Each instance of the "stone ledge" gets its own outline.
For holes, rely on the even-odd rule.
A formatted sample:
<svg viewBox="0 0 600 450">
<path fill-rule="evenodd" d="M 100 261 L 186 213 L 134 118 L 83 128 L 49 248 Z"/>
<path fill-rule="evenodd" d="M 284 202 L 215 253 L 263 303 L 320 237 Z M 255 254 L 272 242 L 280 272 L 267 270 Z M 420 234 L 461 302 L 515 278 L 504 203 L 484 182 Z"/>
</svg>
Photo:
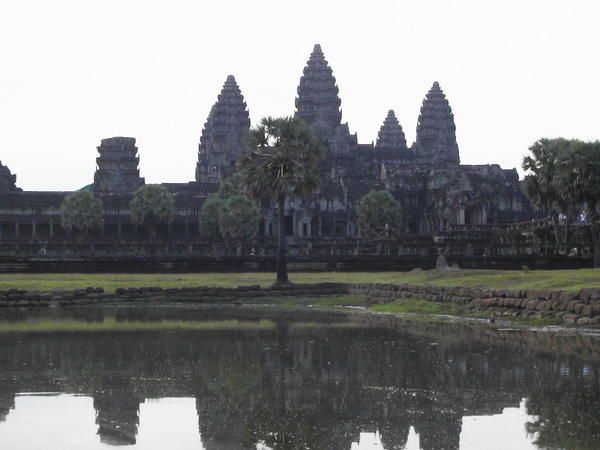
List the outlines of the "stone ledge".
<svg viewBox="0 0 600 450">
<path fill-rule="evenodd" d="M 481 311 L 514 317 L 523 316 L 547 317 L 551 316 L 560 317 L 566 324 L 589 325 L 600 324 L 600 288 L 584 288 L 577 292 L 558 291 L 534 289 L 528 290 L 490 289 L 459 287 L 447 287 L 424 285 L 401 284 L 395 285 L 371 283 L 373 284 L 352 284 L 349 289 L 350 294 L 365 295 L 376 303 L 385 303 L 405 298 L 419 298 L 430 301 L 439 302 L 449 302 L 467 305 Z"/>
<path fill-rule="evenodd" d="M 81 305 L 93 304 L 110 301 L 167 301 L 209 303 L 215 303 L 238 302 L 242 299 L 265 297 L 290 296 L 320 296 L 342 294 L 347 294 L 349 290 L 349 285 L 333 283 L 321 283 L 317 284 L 294 284 L 262 288 L 258 285 L 239 286 L 234 288 L 203 286 L 175 288 L 164 288 L 151 286 L 141 287 L 117 288 L 114 293 L 107 293 L 102 287 L 89 287 L 84 289 L 62 290 L 56 290 L 45 292 L 13 289 L 0 291 L 0 307 L 35 307 Z"/>
</svg>

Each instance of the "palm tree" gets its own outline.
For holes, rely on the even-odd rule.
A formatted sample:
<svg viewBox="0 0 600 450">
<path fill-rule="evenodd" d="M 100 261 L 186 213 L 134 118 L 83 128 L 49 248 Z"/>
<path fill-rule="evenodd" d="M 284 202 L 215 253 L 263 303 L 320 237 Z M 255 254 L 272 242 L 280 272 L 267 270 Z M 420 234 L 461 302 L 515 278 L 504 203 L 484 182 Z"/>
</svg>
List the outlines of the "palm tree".
<svg viewBox="0 0 600 450">
<path fill-rule="evenodd" d="M 559 227 L 559 214 L 568 212 L 573 205 L 572 200 L 565 194 L 569 191 L 564 189 L 566 173 L 560 162 L 571 155 L 574 141 L 558 138 L 560 139 L 540 139 L 529 148 L 530 155 L 524 157 L 522 167 L 527 173 L 524 180 L 524 189 L 527 195 L 534 205 L 542 209 L 549 214 L 553 224 L 555 239 L 555 253 L 558 253 L 561 242 Z"/>
<path fill-rule="evenodd" d="M 292 117 L 276 118 L 262 118 L 261 124 L 251 129 L 248 136 L 249 152 L 242 156 L 238 163 L 238 168 L 248 192 L 258 198 L 271 198 L 277 202 L 279 227 L 278 236 L 277 271 L 277 284 L 288 284 L 287 265 L 287 246 L 285 234 L 285 204 L 288 199 L 311 195 L 319 186 L 319 163 L 323 156 L 323 147 L 301 119 Z"/>
<path fill-rule="evenodd" d="M 570 171 L 569 176 L 569 184 L 574 196 L 579 202 L 583 203 L 587 206 L 590 225 L 591 240 L 591 244 L 593 255 L 593 263 L 596 268 L 600 267 L 600 249 L 598 243 L 598 219 L 597 210 L 600 200 L 600 141 L 581 143 L 573 153 L 569 166 Z"/>
</svg>

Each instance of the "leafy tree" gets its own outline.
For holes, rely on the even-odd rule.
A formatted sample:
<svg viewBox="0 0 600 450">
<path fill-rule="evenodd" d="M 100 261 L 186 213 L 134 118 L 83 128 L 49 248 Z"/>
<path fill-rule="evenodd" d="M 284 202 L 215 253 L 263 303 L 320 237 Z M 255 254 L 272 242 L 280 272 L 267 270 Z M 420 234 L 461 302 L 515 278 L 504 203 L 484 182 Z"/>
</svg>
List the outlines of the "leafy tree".
<svg viewBox="0 0 600 450">
<path fill-rule="evenodd" d="M 539 386 L 530 393 L 526 406 L 531 420 L 525 424 L 527 433 L 536 436 L 534 443 L 538 448 L 549 449 L 598 449 L 598 438 L 600 434 L 600 409 L 598 405 L 600 397 L 597 389 L 587 389 L 580 386 L 575 387 L 544 385 L 543 387 Z"/>
<path fill-rule="evenodd" d="M 358 223 L 360 232 L 362 237 L 369 240 L 378 240 L 390 238 L 402 231 L 402 212 L 400 206 L 394 197 L 388 191 L 371 191 L 361 199 L 358 211 Z"/>
<path fill-rule="evenodd" d="M 87 238 L 90 230 L 100 228 L 103 222 L 103 205 L 101 200 L 88 191 L 77 191 L 66 196 L 61 205 L 61 222 L 63 227 L 68 230 L 76 229 L 82 231 Z"/>
<path fill-rule="evenodd" d="M 174 202 L 173 197 L 164 186 L 151 184 L 139 187 L 134 193 L 133 198 L 130 203 L 131 216 L 134 223 L 146 225 L 150 232 L 151 239 L 156 238 L 156 230 L 159 223 L 170 223 L 173 217 L 174 211 Z"/>
<path fill-rule="evenodd" d="M 275 200 L 278 208 L 279 230 L 278 234 L 277 283 L 288 283 L 287 264 L 287 244 L 285 234 L 285 208 L 286 200 L 312 194 L 319 186 L 319 163 L 323 157 L 323 147 L 301 119 L 292 117 L 274 118 L 263 118 L 260 125 L 250 130 L 248 141 L 250 150 L 238 160 L 238 167 L 246 188 L 251 195 L 260 199 L 268 197 Z"/>
<path fill-rule="evenodd" d="M 570 187 L 568 190 L 572 192 L 572 196 L 579 202 L 584 203 L 587 207 L 590 226 L 592 249 L 593 253 L 594 267 L 600 267 L 600 251 L 598 239 L 598 217 L 597 210 L 600 200 L 600 141 L 585 143 L 580 142 L 574 150 L 571 158 L 563 160 L 563 165 L 568 176 L 565 185 Z"/>
<path fill-rule="evenodd" d="M 224 201 L 223 207 L 219 209 L 218 220 L 218 226 L 224 238 L 228 241 L 235 242 L 238 246 L 238 253 L 241 254 L 242 245 L 244 241 L 252 239 L 257 233 L 260 214 L 255 202 L 246 196 L 242 195 L 235 195 Z"/>
<path fill-rule="evenodd" d="M 246 190 L 243 179 L 241 174 L 236 172 L 232 175 L 226 178 L 221 180 L 218 191 L 219 196 L 223 198 L 228 198 L 235 195 L 246 195 Z"/>
<path fill-rule="evenodd" d="M 524 191 L 534 205 L 548 213 L 553 223 L 555 239 L 555 252 L 558 252 L 562 240 L 559 229 L 559 217 L 561 213 L 567 214 L 574 205 L 574 199 L 571 194 L 572 190 L 568 189 L 568 171 L 564 162 L 570 158 L 574 149 L 580 142 L 560 138 L 558 139 L 540 139 L 529 148 L 530 155 L 524 157 L 522 167 L 527 173 L 523 182 Z"/>
<path fill-rule="evenodd" d="M 200 233 L 206 238 L 213 241 L 219 239 L 221 235 L 219 227 L 219 215 L 221 210 L 224 206 L 225 201 L 217 193 L 209 195 L 202 206 L 199 222 Z"/>
</svg>

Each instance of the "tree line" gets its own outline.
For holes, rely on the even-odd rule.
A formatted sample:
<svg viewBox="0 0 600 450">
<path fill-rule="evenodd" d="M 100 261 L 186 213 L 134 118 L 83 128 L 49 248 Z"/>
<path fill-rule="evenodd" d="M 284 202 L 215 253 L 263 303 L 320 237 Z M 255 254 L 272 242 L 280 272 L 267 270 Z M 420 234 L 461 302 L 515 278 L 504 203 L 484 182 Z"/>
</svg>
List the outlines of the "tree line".
<svg viewBox="0 0 600 450">
<path fill-rule="evenodd" d="M 600 254 L 598 234 L 598 204 L 600 200 L 600 141 L 586 142 L 580 140 L 554 139 L 544 139 L 537 140 L 529 149 L 529 154 L 524 157 L 522 166 L 526 173 L 523 183 L 524 191 L 534 205 L 548 215 L 553 224 L 555 240 L 555 253 L 559 251 L 561 245 L 568 243 L 571 223 L 575 220 L 589 225 L 590 239 L 594 262 L 594 267 L 600 267 Z"/>
</svg>

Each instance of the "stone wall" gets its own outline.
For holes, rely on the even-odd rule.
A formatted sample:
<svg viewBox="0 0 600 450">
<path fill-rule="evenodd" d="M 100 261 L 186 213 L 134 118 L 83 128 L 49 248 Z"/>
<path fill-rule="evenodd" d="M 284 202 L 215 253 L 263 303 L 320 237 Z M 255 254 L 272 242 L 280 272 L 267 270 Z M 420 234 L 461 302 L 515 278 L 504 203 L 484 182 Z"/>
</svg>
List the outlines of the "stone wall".
<svg viewBox="0 0 600 450">
<path fill-rule="evenodd" d="M 29 256 L 14 257 L 2 255 L 0 245 L 0 273 L 203 273 L 226 272 L 276 272 L 276 256 L 235 256 L 153 255 L 150 251 L 144 256 L 98 257 L 82 258 L 65 256 L 45 259 Z M 360 255 L 327 255 L 293 256 L 289 255 L 288 260 L 288 271 L 293 272 L 369 272 L 388 271 L 405 272 L 418 268 L 428 270 L 436 267 L 437 255 L 422 256 Z M 465 269 L 520 270 L 525 266 L 533 270 L 572 269 L 591 268 L 592 264 L 589 258 L 562 256 L 529 256 L 452 257 L 449 261 Z"/>
<path fill-rule="evenodd" d="M 590 325 L 600 325 L 600 289 L 585 288 L 577 292 L 546 290 L 534 290 L 484 289 L 477 288 L 457 287 L 424 286 L 405 284 L 355 284 L 350 287 L 350 294 L 365 295 L 373 301 L 379 303 L 387 303 L 404 299 L 419 299 L 437 302 L 449 302 L 462 305 L 474 312 L 478 311 L 488 313 L 493 316 L 518 317 L 530 318 L 559 317 L 565 324 Z"/>
<path fill-rule="evenodd" d="M 236 288 L 212 287 L 205 286 L 177 288 L 143 287 L 117 288 L 115 292 L 107 292 L 101 287 L 90 287 L 82 289 L 43 291 L 11 289 L 7 290 L 0 290 L 0 307 L 55 307 L 75 305 L 85 305 L 97 303 L 145 301 L 158 301 L 208 303 L 233 303 L 248 299 L 274 297 L 305 296 L 315 297 L 329 295 L 344 294 L 348 293 L 348 286 L 343 284 L 329 283 L 306 285 L 296 284 L 288 286 L 272 286 L 264 288 L 258 285 L 240 286 Z"/>
<path fill-rule="evenodd" d="M 31 291 L 15 289 L 0 290 L 0 307 L 53 307 L 118 302 L 146 302 L 235 303 L 241 303 L 245 300 L 273 297 L 312 297 L 348 294 L 366 296 L 371 302 L 382 304 L 412 299 L 459 304 L 465 306 L 465 313 L 482 312 L 491 317 L 534 318 L 558 317 L 566 324 L 582 326 L 600 325 L 600 288 L 584 288 L 577 292 L 546 290 L 520 290 L 430 286 L 403 284 L 363 284 L 319 283 L 315 284 L 262 287 L 258 285 L 241 286 L 233 288 L 201 286 L 176 288 L 146 287 L 117 288 L 115 292 L 106 292 L 102 287 L 90 287 L 83 289 L 43 291 Z"/>
</svg>

